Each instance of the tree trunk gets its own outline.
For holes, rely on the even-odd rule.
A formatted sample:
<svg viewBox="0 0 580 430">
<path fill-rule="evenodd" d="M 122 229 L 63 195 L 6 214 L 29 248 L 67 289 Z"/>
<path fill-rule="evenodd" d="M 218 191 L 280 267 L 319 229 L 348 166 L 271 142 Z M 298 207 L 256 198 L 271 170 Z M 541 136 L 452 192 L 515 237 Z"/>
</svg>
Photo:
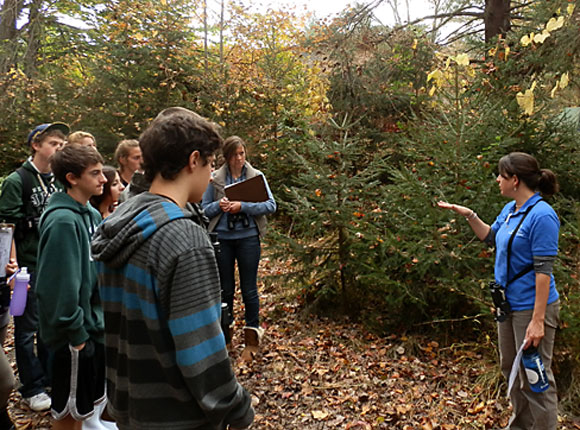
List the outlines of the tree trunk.
<svg viewBox="0 0 580 430">
<path fill-rule="evenodd" d="M 220 40 L 219 45 L 220 64 L 223 68 L 224 60 L 224 29 L 225 25 L 224 21 L 225 17 L 225 0 L 221 0 L 220 20 L 219 39 Z"/>
<path fill-rule="evenodd" d="M 485 42 L 489 43 L 495 36 L 502 35 L 504 38 L 511 25 L 510 8 L 510 0 L 486 0 L 485 3 L 484 19 L 485 27 Z"/>
<path fill-rule="evenodd" d="M 207 4 L 207 0 L 204 0 L 203 5 L 203 15 L 204 37 L 204 69 L 207 74 L 208 71 L 208 19 Z"/>
<path fill-rule="evenodd" d="M 16 62 L 18 46 L 17 39 L 18 34 L 17 25 L 17 20 L 23 6 L 23 0 L 4 0 L 0 14 L 0 73 L 6 73 L 10 68 Z"/>
<path fill-rule="evenodd" d="M 34 0 L 29 4 L 30 11 L 28 27 L 27 48 L 24 59 L 24 72 L 30 77 L 37 73 L 36 72 L 38 67 L 38 60 L 41 43 L 41 39 L 43 27 L 41 9 L 43 0 Z"/>
</svg>

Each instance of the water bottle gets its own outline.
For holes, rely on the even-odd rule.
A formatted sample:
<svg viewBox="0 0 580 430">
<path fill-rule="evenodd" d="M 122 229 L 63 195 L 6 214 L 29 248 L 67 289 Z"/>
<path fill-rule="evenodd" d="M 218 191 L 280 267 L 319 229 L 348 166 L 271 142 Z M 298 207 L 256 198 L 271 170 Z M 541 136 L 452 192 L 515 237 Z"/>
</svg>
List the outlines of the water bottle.
<svg viewBox="0 0 580 430">
<path fill-rule="evenodd" d="M 26 305 L 28 289 L 28 285 L 30 281 L 30 275 L 27 271 L 27 267 L 22 267 L 20 272 L 16 274 L 12 296 L 10 304 L 10 314 L 13 316 L 21 316 L 24 312 Z"/>
<path fill-rule="evenodd" d="M 230 316 L 229 307 L 227 303 L 221 303 L 221 318 L 220 323 L 222 331 L 224 335 L 226 344 L 231 343 L 230 324 Z"/>
<path fill-rule="evenodd" d="M 537 348 L 532 345 L 523 351 L 522 361 L 529 384 L 532 391 L 540 393 L 548 389 L 549 385 L 546 373 L 540 354 L 538 353 Z"/>
</svg>

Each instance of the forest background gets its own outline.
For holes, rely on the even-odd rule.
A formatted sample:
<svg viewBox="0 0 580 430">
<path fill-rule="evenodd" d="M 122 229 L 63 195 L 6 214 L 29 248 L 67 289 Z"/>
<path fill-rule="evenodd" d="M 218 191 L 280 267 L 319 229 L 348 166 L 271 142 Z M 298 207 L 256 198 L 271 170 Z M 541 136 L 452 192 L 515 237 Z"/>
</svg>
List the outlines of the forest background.
<svg viewBox="0 0 580 430">
<path fill-rule="evenodd" d="M 245 1 L 208 3 L 200 0 L 3 0 L 0 24 L 0 98 L 0 175 L 14 170 L 29 154 L 25 138 L 35 124 L 60 120 L 96 136 L 100 152 L 110 158 L 119 139 L 136 138 L 159 111 L 174 104 L 190 108 L 221 125 L 224 136 L 238 134 L 248 142 L 251 162 L 265 173 L 280 206 L 268 242 L 271 256 L 291 261 L 282 281 L 304 311 L 357 321 L 376 333 L 425 334 L 446 344 L 486 345 L 493 352 L 494 331 L 486 285 L 493 273 L 493 250 L 476 241 L 466 222 L 434 206 L 441 199 L 469 206 L 490 224 L 505 203 L 495 184 L 498 158 L 512 151 L 527 151 L 558 175 L 562 191 L 550 201 L 561 218 L 560 253 L 555 273 L 563 306 L 555 362 L 563 408 L 580 415 L 580 269 L 579 93 L 580 13 L 571 0 L 464 2 L 460 0 L 432 0 L 435 12 L 429 21 L 404 22 L 397 14 L 397 0 L 389 0 L 397 24 L 385 27 L 372 15 L 380 0 L 349 8 L 333 19 L 318 20 L 292 9 L 251 12 Z M 441 28 L 452 21 L 455 30 L 440 41 Z"/>
</svg>

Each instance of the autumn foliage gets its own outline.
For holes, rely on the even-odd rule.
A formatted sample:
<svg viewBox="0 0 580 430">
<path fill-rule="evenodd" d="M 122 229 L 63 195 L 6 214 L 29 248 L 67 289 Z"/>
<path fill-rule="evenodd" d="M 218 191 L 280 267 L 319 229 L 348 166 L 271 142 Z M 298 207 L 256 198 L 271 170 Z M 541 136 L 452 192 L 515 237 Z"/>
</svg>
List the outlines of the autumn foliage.
<svg viewBox="0 0 580 430">
<path fill-rule="evenodd" d="M 10 119 L 0 123 L 0 168 L 5 175 L 19 165 L 28 153 L 24 138 L 33 124 L 59 119 L 96 135 L 100 151 L 109 157 L 119 139 L 136 138 L 153 117 L 165 107 L 181 104 L 221 124 L 224 135 L 237 133 L 250 143 L 249 160 L 265 172 L 280 207 L 269 242 L 270 251 L 292 261 L 292 270 L 284 274 L 284 284 L 303 309 L 334 317 L 346 315 L 378 333 L 433 332 L 445 339 L 476 339 L 492 331 L 486 285 L 493 271 L 493 250 L 475 240 L 466 222 L 434 207 L 439 198 L 470 206 L 489 224 L 505 203 L 494 184 L 498 158 L 513 150 L 530 152 L 559 176 L 563 191 L 551 201 L 561 218 L 560 256 L 555 273 L 562 300 L 562 329 L 557 365 L 578 377 L 580 358 L 580 239 L 578 126 L 561 113 L 578 102 L 579 12 L 572 1 L 531 2 L 520 9 L 510 32 L 486 45 L 478 38 L 465 38 L 450 46 L 437 46 L 419 25 L 396 29 L 376 23 L 365 7 L 357 7 L 330 21 L 317 21 L 294 10 L 254 12 L 242 3 L 231 2 L 222 10 L 208 8 L 207 1 L 123 0 L 99 2 L 55 2 L 56 9 L 83 22 L 82 29 L 59 21 L 51 11 L 37 23 L 43 31 L 31 34 L 32 24 L 1 40 L 0 116 Z M 570 377 L 560 385 L 572 400 L 579 398 Z M 578 402 L 569 401 L 569 407 L 578 412 Z"/>
</svg>

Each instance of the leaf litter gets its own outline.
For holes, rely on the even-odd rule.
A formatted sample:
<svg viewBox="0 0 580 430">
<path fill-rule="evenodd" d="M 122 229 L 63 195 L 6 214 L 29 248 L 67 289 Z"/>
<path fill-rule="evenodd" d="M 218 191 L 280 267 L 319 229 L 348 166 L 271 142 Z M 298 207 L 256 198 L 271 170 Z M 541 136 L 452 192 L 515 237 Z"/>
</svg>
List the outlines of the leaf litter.
<svg viewBox="0 0 580 430">
<path fill-rule="evenodd" d="M 339 321 L 304 314 L 288 289 L 276 282 L 262 283 L 272 274 L 280 274 L 286 264 L 263 258 L 260 267 L 261 319 L 266 330 L 257 360 L 248 365 L 239 360 L 243 345 L 242 305 L 236 304 L 237 318 L 231 360 L 240 382 L 251 393 L 256 415 L 253 428 L 260 430 L 320 430 L 324 429 L 351 430 L 391 429 L 396 430 L 456 430 L 501 428 L 507 424 L 511 408 L 504 395 L 506 384 L 501 384 L 502 390 L 489 390 L 490 381 L 482 376 L 497 373 L 497 364 L 486 359 L 475 345 L 461 345 L 457 347 L 442 347 L 435 341 L 395 333 L 386 337 L 379 337 L 367 331 L 360 325 L 345 320 Z M 50 412 L 36 413 L 25 406 L 18 391 L 13 391 L 9 401 L 9 413 L 19 429 L 50 430 Z M 10 324 L 5 349 L 16 373 L 13 346 L 13 328 Z M 580 422 L 561 416 L 560 425 L 561 430 L 580 430 Z"/>
</svg>

